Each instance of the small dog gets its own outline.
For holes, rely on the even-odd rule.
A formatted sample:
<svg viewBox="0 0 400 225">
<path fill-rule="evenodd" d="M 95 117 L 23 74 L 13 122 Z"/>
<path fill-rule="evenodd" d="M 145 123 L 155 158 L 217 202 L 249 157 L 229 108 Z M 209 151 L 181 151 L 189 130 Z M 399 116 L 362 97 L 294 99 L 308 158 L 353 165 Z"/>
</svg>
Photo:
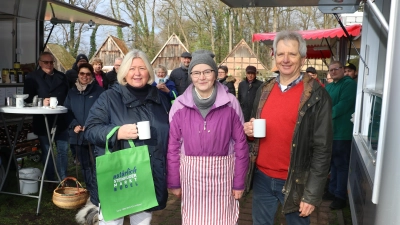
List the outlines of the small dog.
<svg viewBox="0 0 400 225">
<path fill-rule="evenodd" d="M 78 212 L 75 217 L 76 220 L 79 224 L 84 225 L 99 225 L 99 216 L 98 207 L 93 204 L 90 200 L 90 197 L 87 201 L 86 205 L 81 209 Z"/>
</svg>

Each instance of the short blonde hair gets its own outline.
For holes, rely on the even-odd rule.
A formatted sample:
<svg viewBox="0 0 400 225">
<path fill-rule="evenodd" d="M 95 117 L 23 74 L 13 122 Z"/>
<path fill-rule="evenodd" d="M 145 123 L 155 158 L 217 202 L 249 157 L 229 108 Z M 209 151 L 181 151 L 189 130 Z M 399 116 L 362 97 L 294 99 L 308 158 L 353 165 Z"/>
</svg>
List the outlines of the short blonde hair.
<svg viewBox="0 0 400 225">
<path fill-rule="evenodd" d="M 125 56 L 118 71 L 117 76 L 118 83 L 122 85 L 126 85 L 127 83 L 125 78 L 127 75 L 131 66 L 132 62 L 133 59 L 138 58 L 142 59 L 145 64 L 146 68 L 148 71 L 149 75 L 149 79 L 147 83 L 151 85 L 154 81 L 155 80 L 154 75 L 153 69 L 145 53 L 139 50 L 135 49 L 133 49 L 125 55 Z"/>
<path fill-rule="evenodd" d="M 155 69 L 156 74 L 159 70 L 161 70 L 166 73 L 168 72 L 166 67 L 162 65 L 158 65 Z"/>
<path fill-rule="evenodd" d="M 103 67 L 103 63 L 101 59 L 99 58 L 94 58 L 92 61 L 91 65 L 93 66 L 98 63 L 102 65 L 100 66 Z"/>
</svg>

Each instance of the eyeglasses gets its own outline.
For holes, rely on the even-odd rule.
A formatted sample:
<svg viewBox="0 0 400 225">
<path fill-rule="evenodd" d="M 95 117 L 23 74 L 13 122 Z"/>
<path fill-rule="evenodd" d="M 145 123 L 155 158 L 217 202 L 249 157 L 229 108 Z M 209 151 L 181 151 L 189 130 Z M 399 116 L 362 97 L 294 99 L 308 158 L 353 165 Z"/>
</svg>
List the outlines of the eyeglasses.
<svg viewBox="0 0 400 225">
<path fill-rule="evenodd" d="M 54 63 L 54 61 L 49 61 L 39 60 L 42 62 L 47 65 L 48 64 L 49 64 L 53 65 Z"/>
<path fill-rule="evenodd" d="M 343 67 L 336 67 L 338 68 L 333 68 L 328 71 L 330 72 L 335 72 L 342 68 Z"/>
<path fill-rule="evenodd" d="M 92 73 L 89 73 L 79 72 L 79 75 L 82 76 L 86 75 L 87 76 L 92 76 Z"/>
<path fill-rule="evenodd" d="M 212 71 L 213 72 L 215 71 L 211 69 L 208 69 L 201 72 L 202 71 L 194 71 L 190 73 L 192 76 L 192 77 L 196 78 L 200 77 L 201 73 L 202 74 L 206 77 L 208 78 L 212 76 L 213 75 Z"/>
<path fill-rule="evenodd" d="M 119 67 L 121 65 L 119 64 L 114 64 L 114 67 Z"/>
</svg>

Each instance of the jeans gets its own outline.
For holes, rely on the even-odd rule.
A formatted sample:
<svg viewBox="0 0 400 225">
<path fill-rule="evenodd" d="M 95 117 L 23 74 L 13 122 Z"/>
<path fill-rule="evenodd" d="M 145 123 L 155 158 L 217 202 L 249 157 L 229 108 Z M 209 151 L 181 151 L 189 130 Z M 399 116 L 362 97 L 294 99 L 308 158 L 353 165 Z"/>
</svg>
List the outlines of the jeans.
<svg viewBox="0 0 400 225">
<path fill-rule="evenodd" d="M 329 192 L 335 195 L 335 197 L 340 198 L 346 201 L 347 195 L 347 186 L 349 166 L 351 147 L 352 140 L 334 140 L 332 149 L 331 168 L 331 172 L 329 186 Z"/>
<path fill-rule="evenodd" d="M 71 145 L 71 149 L 74 148 L 80 163 L 81 168 L 84 180 L 86 185 L 86 189 L 91 193 L 93 192 L 94 185 L 92 184 L 95 164 L 95 160 L 93 151 L 94 147 L 93 144 L 89 149 L 89 145 Z M 93 164 L 92 162 L 90 154 L 93 156 Z M 89 153 L 92 151 L 92 154 Z"/>
<path fill-rule="evenodd" d="M 69 136 L 67 130 L 65 130 L 55 135 L 54 140 L 56 144 L 56 148 L 57 152 L 56 159 L 57 170 L 61 180 L 67 177 L 68 157 L 68 142 Z M 45 163 L 49 148 L 49 140 L 47 136 L 40 136 L 38 137 L 41 147 L 42 154 L 41 159 L 44 166 Z M 48 180 L 56 180 L 55 177 L 54 163 L 52 158 L 50 154 L 45 174 Z"/>
<path fill-rule="evenodd" d="M 144 211 L 140 212 L 129 215 L 130 221 L 130 225 L 150 225 L 150 224 L 152 217 L 152 213 L 150 212 L 149 212 Z M 114 220 L 108 221 L 107 222 L 103 220 L 103 217 L 100 209 L 99 221 L 99 225 L 123 225 L 124 219 L 123 217 Z"/>
<path fill-rule="evenodd" d="M 256 168 L 254 173 L 253 194 L 252 213 L 253 225 L 273 225 L 275 216 L 279 203 L 279 202 L 283 205 L 285 196 L 282 192 L 283 187 L 286 181 L 281 179 L 272 178 L 268 176 Z M 292 225 L 310 225 L 310 217 L 300 217 L 298 212 L 291 213 L 285 214 L 286 223 Z"/>
</svg>

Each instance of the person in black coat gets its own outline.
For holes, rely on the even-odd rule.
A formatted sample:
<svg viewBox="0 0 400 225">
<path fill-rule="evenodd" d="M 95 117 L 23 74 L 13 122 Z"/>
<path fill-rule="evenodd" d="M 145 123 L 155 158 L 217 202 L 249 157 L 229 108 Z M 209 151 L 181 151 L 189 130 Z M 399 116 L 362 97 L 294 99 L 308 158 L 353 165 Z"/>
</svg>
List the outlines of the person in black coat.
<svg viewBox="0 0 400 225">
<path fill-rule="evenodd" d="M 238 99 L 240 103 L 243 113 L 245 121 L 245 122 L 249 122 L 251 114 L 253 105 L 257 90 L 261 85 L 263 82 L 259 80 L 256 79 L 256 74 L 257 72 L 256 67 L 250 65 L 246 67 L 246 79 L 242 81 L 239 83 L 238 94 Z"/>
<path fill-rule="evenodd" d="M 171 72 L 169 80 L 173 82 L 174 82 L 177 91 L 179 95 L 183 94 L 186 89 L 191 83 L 190 76 L 189 78 L 188 71 L 188 67 L 192 58 L 192 55 L 188 52 L 183 52 L 181 55 L 181 62 L 180 67 L 179 67 L 175 69 Z"/>
<path fill-rule="evenodd" d="M 99 86 L 106 90 L 108 89 L 109 83 L 105 73 L 102 71 L 103 65 L 103 63 L 101 59 L 99 58 L 94 58 L 92 61 L 92 65 L 94 70 L 95 82 L 97 82 Z"/>
<path fill-rule="evenodd" d="M 78 68 L 80 64 L 87 63 L 89 62 L 88 57 L 84 54 L 79 54 L 76 58 L 76 60 L 71 69 L 66 71 L 66 73 L 65 74 L 68 80 L 69 86 L 71 88 L 73 87 L 78 77 Z"/>
<path fill-rule="evenodd" d="M 79 66 L 78 78 L 75 84 L 69 91 L 64 105 L 68 110 L 68 117 L 70 144 L 70 148 L 76 150 L 76 154 L 81 166 L 81 168 L 86 187 L 89 192 L 93 192 L 93 185 L 92 185 L 94 166 L 93 150 L 94 146 L 90 147 L 88 142 L 84 138 L 84 132 L 85 128 L 84 125 L 90 109 L 100 95 L 104 90 L 94 80 L 94 71 L 92 65 L 85 63 Z"/>
<path fill-rule="evenodd" d="M 233 94 L 236 98 L 236 90 L 234 84 L 236 81 L 236 79 L 232 76 L 228 76 L 228 67 L 226 66 L 219 66 L 218 69 L 218 76 L 217 80 L 221 83 L 228 87 L 229 93 Z"/>
<path fill-rule="evenodd" d="M 154 74 L 150 63 L 146 55 L 141 51 L 135 49 L 128 53 L 123 60 L 118 73 L 118 84 L 113 85 L 110 89 L 104 92 L 94 104 L 90 110 L 85 125 L 85 138 L 91 143 L 95 145 L 95 153 L 96 157 L 103 155 L 105 151 L 106 136 L 115 126 L 120 126 L 116 134 L 111 137 L 109 141 L 109 149 L 115 150 L 130 148 L 128 140 L 133 140 L 135 146 L 147 145 L 149 150 L 151 167 L 158 206 L 135 214 L 130 215 L 131 221 L 140 217 L 144 218 L 143 224 L 150 224 L 152 211 L 165 208 L 168 195 L 166 187 L 166 156 L 168 144 L 169 124 L 169 119 L 168 115 L 171 105 L 167 97 L 163 94 L 155 87 L 151 85 L 154 81 Z M 151 138 L 146 140 L 139 140 L 137 128 L 136 124 L 141 121 L 149 121 L 150 125 Z M 90 192 L 90 201 L 97 206 L 99 202 L 98 193 Z M 113 222 L 122 224 L 124 218 L 119 218 Z M 96 177 L 93 182 L 97 186 Z M 105 223 L 100 220 L 100 224 Z"/>
<path fill-rule="evenodd" d="M 28 94 L 29 96 L 25 101 L 30 104 L 36 94 L 39 98 L 43 98 L 43 106 L 49 106 L 50 97 L 57 97 L 58 105 L 63 105 L 69 89 L 67 78 L 64 74 L 54 69 L 54 56 L 49 52 L 42 52 L 39 58 L 39 69 L 31 73 L 27 74 L 24 84 L 24 94 Z M 66 115 L 64 114 L 59 114 L 56 123 L 57 127 L 56 134 L 54 139 L 57 146 L 57 170 L 62 180 L 67 176 L 68 156 L 68 137 Z M 39 139 L 42 153 L 42 162 L 45 163 L 49 147 L 49 143 L 48 136 L 43 115 L 33 115 L 33 132 L 40 137 L 37 138 Z M 53 157 L 49 157 L 49 160 L 45 174 L 48 180 L 55 180 Z M 52 126 L 55 116 L 53 115 L 47 115 L 49 126 Z"/>
<path fill-rule="evenodd" d="M 117 58 L 116 58 L 114 62 L 113 69 L 107 73 L 106 72 L 106 77 L 109 83 L 109 87 L 110 86 L 117 82 L 117 74 L 120 66 L 123 59 L 124 58 L 119 57 Z"/>
</svg>

